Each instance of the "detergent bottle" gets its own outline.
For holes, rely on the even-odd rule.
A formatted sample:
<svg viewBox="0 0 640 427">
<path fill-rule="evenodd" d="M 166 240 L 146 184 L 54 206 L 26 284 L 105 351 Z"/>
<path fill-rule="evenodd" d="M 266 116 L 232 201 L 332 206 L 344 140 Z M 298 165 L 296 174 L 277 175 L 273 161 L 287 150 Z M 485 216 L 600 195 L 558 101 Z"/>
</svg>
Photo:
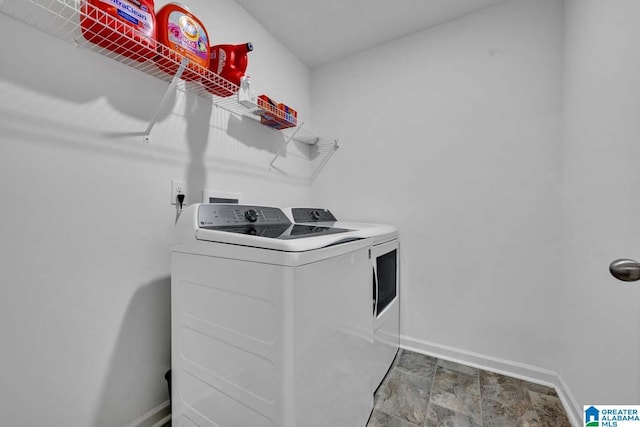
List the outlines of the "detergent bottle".
<svg viewBox="0 0 640 427">
<path fill-rule="evenodd" d="M 237 86 L 239 86 L 241 77 L 243 77 L 248 64 L 248 53 L 253 50 L 253 46 L 251 42 L 235 45 L 227 44 L 217 45 L 210 47 L 210 61 L 209 70 Z M 207 82 L 203 82 L 206 88 L 212 93 L 219 96 L 229 96 L 234 93 L 227 87 L 222 87 L 218 85 L 212 85 Z"/>
<path fill-rule="evenodd" d="M 154 0 L 83 0 L 80 9 L 80 24 L 83 37 L 87 40 L 102 47 L 140 62 L 153 58 L 156 54 L 156 19 L 154 11 Z"/>
<path fill-rule="evenodd" d="M 157 30 L 157 41 L 164 46 L 158 45 L 158 55 L 155 59 L 158 67 L 169 74 L 175 74 L 184 56 L 189 60 L 187 67 L 181 76 L 183 80 L 198 80 L 200 75 L 206 72 L 209 66 L 209 37 L 203 23 L 185 7 L 175 3 L 169 3 L 161 8 L 156 14 Z"/>
</svg>

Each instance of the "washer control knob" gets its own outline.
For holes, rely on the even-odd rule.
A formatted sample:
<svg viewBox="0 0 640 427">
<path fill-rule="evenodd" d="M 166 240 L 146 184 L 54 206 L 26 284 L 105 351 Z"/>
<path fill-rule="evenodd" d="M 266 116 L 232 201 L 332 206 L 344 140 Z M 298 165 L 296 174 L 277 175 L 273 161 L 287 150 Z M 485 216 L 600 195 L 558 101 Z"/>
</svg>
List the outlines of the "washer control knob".
<svg viewBox="0 0 640 427">
<path fill-rule="evenodd" d="M 250 209 L 244 212 L 244 214 L 245 218 L 249 221 L 252 222 L 256 222 L 258 218 L 258 214 L 256 210 L 252 209 Z"/>
<path fill-rule="evenodd" d="M 317 221 L 318 220 L 321 218 L 321 214 L 319 210 L 312 210 L 311 213 L 311 217 L 315 220 Z"/>
</svg>

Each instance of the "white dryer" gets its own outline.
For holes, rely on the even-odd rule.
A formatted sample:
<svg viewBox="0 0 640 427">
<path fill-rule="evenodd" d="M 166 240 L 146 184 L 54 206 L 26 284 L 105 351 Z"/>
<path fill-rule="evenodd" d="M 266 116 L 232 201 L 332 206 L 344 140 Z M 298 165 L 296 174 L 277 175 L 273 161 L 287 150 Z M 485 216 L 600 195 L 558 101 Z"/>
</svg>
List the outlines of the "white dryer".
<svg viewBox="0 0 640 427">
<path fill-rule="evenodd" d="M 191 205 L 183 211 L 178 221 L 171 256 L 172 286 L 172 409 L 173 425 L 234 427 L 365 426 L 373 406 L 369 378 L 372 362 L 370 331 L 370 285 L 372 278 L 369 255 L 373 242 L 347 229 L 317 225 L 292 224 L 280 209 L 270 207 L 216 204 Z"/>
<path fill-rule="evenodd" d="M 371 238 L 373 242 L 372 257 L 372 288 L 370 292 L 373 308 L 373 347 L 374 361 L 372 367 L 372 377 L 371 382 L 373 392 L 379 386 L 391 365 L 399 349 L 400 331 L 400 304 L 399 300 L 400 284 L 399 251 L 399 234 L 396 228 L 389 225 L 338 221 L 334 215 L 327 209 L 317 208 L 292 207 L 283 209 L 291 221 L 298 224 L 317 225 L 350 229 L 355 231 L 356 235 L 365 238 Z"/>
</svg>

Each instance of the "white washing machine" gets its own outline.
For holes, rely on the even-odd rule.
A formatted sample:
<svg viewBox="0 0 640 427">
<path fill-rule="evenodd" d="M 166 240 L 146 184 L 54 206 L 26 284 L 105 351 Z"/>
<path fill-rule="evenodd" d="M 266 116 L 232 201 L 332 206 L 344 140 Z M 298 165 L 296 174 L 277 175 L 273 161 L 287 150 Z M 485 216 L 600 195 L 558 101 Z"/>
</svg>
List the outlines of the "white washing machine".
<svg viewBox="0 0 640 427">
<path fill-rule="evenodd" d="M 370 297 L 372 276 L 370 256 L 372 241 L 351 230 L 327 226 L 292 224 L 281 210 L 271 207 L 213 204 L 200 204 L 186 207 L 177 222 L 175 240 L 171 254 L 172 288 L 172 414 L 174 426 L 259 427 L 344 427 L 365 426 L 373 406 L 369 377 L 372 363 L 370 327 L 371 311 Z"/>
<path fill-rule="evenodd" d="M 379 386 L 391 365 L 399 349 L 400 331 L 400 304 L 399 300 L 400 284 L 399 253 L 399 233 L 395 227 L 388 225 L 338 221 L 328 209 L 295 207 L 283 209 L 291 221 L 299 224 L 318 225 L 343 228 L 355 230 L 357 236 L 373 239 L 372 259 L 372 288 L 370 292 L 373 308 L 373 353 L 374 357 L 371 382 L 373 392 Z"/>
</svg>

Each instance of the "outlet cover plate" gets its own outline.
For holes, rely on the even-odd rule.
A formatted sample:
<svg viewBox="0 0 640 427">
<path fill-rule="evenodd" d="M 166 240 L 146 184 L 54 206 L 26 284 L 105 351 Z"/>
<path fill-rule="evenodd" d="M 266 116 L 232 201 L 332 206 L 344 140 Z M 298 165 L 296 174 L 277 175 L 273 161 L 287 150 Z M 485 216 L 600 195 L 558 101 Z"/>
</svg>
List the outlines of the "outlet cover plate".
<svg viewBox="0 0 640 427">
<path fill-rule="evenodd" d="M 177 196 L 180 194 L 184 194 L 185 198 L 183 202 L 183 206 L 189 205 L 189 195 L 186 186 L 186 182 L 177 180 L 171 180 L 171 205 L 178 205 Z"/>
<path fill-rule="evenodd" d="M 202 203 L 233 203 L 238 204 L 241 198 L 241 193 L 221 192 L 223 191 L 204 189 L 202 192 Z"/>
</svg>

